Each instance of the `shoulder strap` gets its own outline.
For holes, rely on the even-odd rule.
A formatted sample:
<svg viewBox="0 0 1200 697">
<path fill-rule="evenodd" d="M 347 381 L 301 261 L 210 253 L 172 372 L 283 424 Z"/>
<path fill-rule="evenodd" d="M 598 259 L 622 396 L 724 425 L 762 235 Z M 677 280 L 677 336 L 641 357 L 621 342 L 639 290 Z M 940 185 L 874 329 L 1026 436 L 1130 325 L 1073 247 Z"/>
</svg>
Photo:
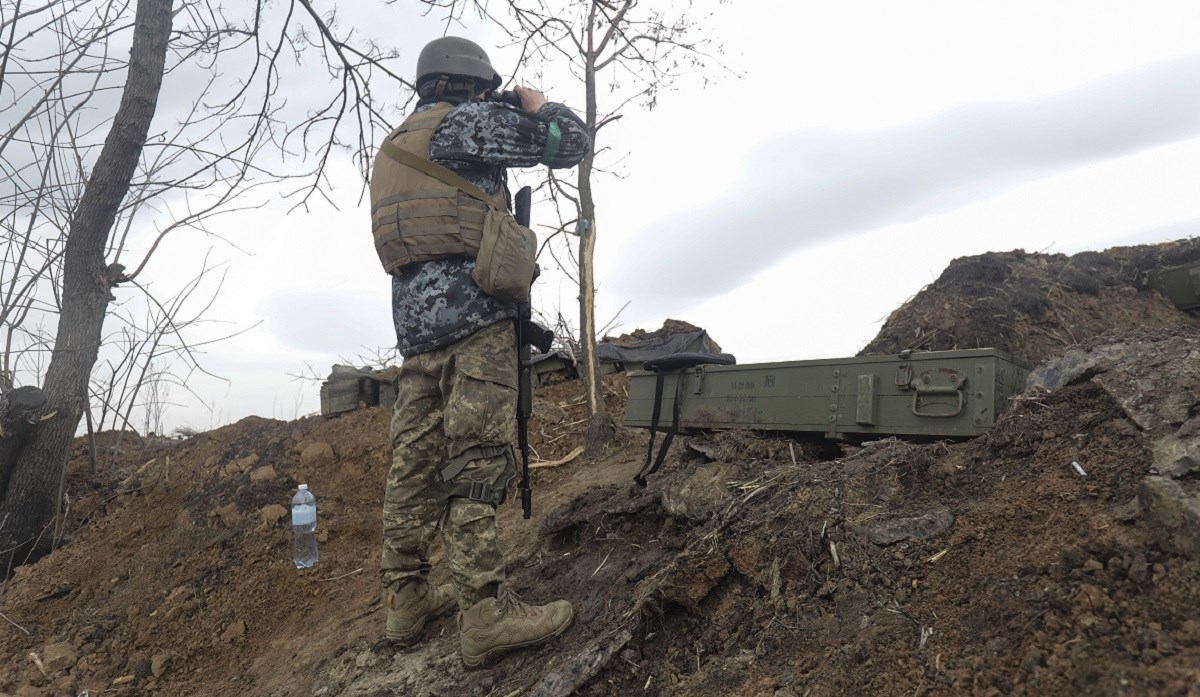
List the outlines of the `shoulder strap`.
<svg viewBox="0 0 1200 697">
<path fill-rule="evenodd" d="M 396 162 L 412 168 L 434 178 L 502 211 L 507 210 L 503 194 L 495 196 L 489 195 L 460 175 L 428 158 L 401 148 L 392 141 L 401 133 L 419 130 L 431 130 L 437 127 L 450 111 L 452 106 L 439 104 L 433 108 L 413 114 L 381 144 L 381 152 Z"/>
<path fill-rule="evenodd" d="M 393 160 L 417 170 L 446 184 L 457 188 L 470 196 L 495 207 L 502 211 L 506 209 L 505 203 L 501 197 L 488 195 L 475 185 L 451 170 L 431 160 L 400 148 L 390 140 L 386 140 L 381 146 L 381 151 Z"/>
</svg>

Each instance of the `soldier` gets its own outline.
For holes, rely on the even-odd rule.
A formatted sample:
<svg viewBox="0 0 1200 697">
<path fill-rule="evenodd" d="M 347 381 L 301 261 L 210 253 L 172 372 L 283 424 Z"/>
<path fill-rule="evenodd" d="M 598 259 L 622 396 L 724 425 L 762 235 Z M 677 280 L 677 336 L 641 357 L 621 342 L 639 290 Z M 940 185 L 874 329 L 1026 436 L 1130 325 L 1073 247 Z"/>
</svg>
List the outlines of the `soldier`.
<svg viewBox="0 0 1200 697">
<path fill-rule="evenodd" d="M 418 57 L 416 87 L 419 100 L 415 111 L 391 134 L 375 160 L 370 188 L 374 239 L 384 268 L 391 273 L 394 322 L 403 363 L 391 427 L 393 459 L 384 495 L 382 577 L 388 600 L 386 637 L 400 644 L 416 643 L 426 623 L 457 603 L 462 658 L 469 668 L 479 667 L 510 650 L 539 645 L 564 633 L 573 619 L 573 607 L 563 599 L 539 606 L 520 601 L 505 584 L 505 561 L 497 540 L 495 513 L 517 473 L 511 445 L 516 423 L 517 359 L 513 321 L 519 316 L 515 301 L 485 293 L 474 279 L 471 243 L 494 215 L 507 216 L 506 168 L 539 165 L 561 168 L 577 165 L 591 144 L 585 124 L 571 111 L 531 88 L 516 87 L 519 107 L 491 98 L 502 81 L 479 45 L 461 38 L 443 37 L 428 44 Z M 439 524 L 454 584 L 430 587 L 428 551 Z"/>
</svg>

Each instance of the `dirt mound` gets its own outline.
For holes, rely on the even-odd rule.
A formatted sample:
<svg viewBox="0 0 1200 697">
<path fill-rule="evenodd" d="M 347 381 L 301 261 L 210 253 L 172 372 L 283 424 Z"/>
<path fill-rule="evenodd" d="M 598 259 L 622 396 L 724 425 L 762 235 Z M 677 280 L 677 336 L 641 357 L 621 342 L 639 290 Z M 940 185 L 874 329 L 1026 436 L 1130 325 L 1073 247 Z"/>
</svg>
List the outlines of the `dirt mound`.
<svg viewBox="0 0 1200 697">
<path fill-rule="evenodd" d="M 906 349 L 943 350 L 992 347 L 1007 351 L 1019 360 L 1034 365 L 1068 347 L 1111 332 L 1122 332 L 1132 327 L 1184 330 L 1200 326 L 1200 320 L 1177 311 L 1166 299 L 1145 287 L 1145 274 L 1152 269 L 1200 260 L 1200 240 L 1187 239 L 1165 244 L 1115 248 L 1102 252 L 1084 252 L 1074 255 L 1027 253 L 1021 250 L 954 259 L 938 279 L 896 310 L 860 355 L 896 353 Z"/>
<path fill-rule="evenodd" d="M 703 331 L 702 329 L 685 321 L 667 318 L 659 329 L 651 331 L 639 328 L 629 333 L 613 337 L 607 335 L 600 341 L 617 346 L 633 346 L 644 342 L 664 339 L 677 334 L 688 334 Z M 722 352 L 720 346 L 709 337 L 711 348 L 714 353 Z"/>
<path fill-rule="evenodd" d="M 961 310 L 1024 288 L 1045 289 L 1046 309 L 1024 311 L 997 336 L 1018 357 L 1050 356 L 990 433 L 967 443 L 912 444 L 890 438 L 857 446 L 732 432 L 679 437 L 663 470 L 643 489 L 631 482 L 645 455 L 646 432 L 621 428 L 618 446 L 600 461 L 572 457 L 584 436 L 582 385 L 574 381 L 536 390 L 530 440 L 538 463 L 567 462 L 534 470 L 534 520 L 522 521 L 519 506 L 504 505 L 499 519 L 516 591 L 535 603 L 563 596 L 576 605 L 576 625 L 554 645 L 510 655 L 489 669 L 468 673 L 461 665 L 452 617 L 435 621 L 418 647 L 400 651 L 381 641 L 384 614 L 378 578 L 381 497 L 389 461 L 388 414 L 379 408 L 289 422 L 253 418 L 178 442 L 108 438 L 94 477 L 81 440 L 70 465 L 61 548 L 0 586 L 0 694 L 16 696 L 115 693 L 158 695 L 627 695 L 890 695 L 1193 694 L 1200 677 L 1200 512 L 1200 326 L 1129 282 L 1103 281 L 1092 295 L 1045 270 L 1070 259 L 1013 253 L 962 260 L 888 322 L 938 332 L 930 348 L 976 316 Z M 319 499 L 322 560 L 313 570 L 297 571 L 291 563 L 286 505 L 299 482 L 309 483 Z M 1189 250 L 1106 252 L 1119 263 L 1105 279 L 1124 278 L 1151 258 Z M 629 377 L 608 375 L 604 391 L 613 418 L 621 419 Z M 1136 317 L 1142 327 L 1118 333 L 1113 317 Z M 435 548 L 435 581 L 448 578 Z"/>
</svg>

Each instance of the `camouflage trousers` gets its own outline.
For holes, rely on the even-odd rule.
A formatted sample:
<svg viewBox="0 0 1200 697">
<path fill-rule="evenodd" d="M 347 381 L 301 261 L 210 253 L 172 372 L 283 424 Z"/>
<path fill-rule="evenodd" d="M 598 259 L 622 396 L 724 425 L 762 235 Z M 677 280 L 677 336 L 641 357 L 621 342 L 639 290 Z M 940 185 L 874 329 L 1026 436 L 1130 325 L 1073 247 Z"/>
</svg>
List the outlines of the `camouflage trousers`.
<svg viewBox="0 0 1200 697">
<path fill-rule="evenodd" d="M 485 597 L 485 588 L 505 580 L 505 561 L 498 543 L 494 505 L 465 498 L 449 498 L 451 485 L 460 482 L 486 482 L 498 490 L 497 504 L 517 475 L 511 445 L 516 429 L 517 361 L 513 324 L 503 320 L 449 346 L 406 359 L 398 379 L 398 397 L 391 424 L 393 460 L 387 479 L 383 510 L 383 547 L 381 576 L 384 585 L 396 591 L 409 582 L 426 580 L 430 567 L 428 552 L 440 524 L 444 551 L 464 610 Z M 461 472 L 444 482 L 440 472 L 454 459 L 471 458 Z"/>
</svg>

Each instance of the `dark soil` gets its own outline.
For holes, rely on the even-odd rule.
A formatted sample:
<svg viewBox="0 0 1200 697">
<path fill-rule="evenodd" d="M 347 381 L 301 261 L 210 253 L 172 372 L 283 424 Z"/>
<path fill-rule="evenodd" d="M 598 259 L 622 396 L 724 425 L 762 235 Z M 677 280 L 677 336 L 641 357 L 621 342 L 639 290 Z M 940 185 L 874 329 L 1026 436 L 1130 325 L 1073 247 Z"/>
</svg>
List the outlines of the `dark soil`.
<svg viewBox="0 0 1200 697">
<path fill-rule="evenodd" d="M 1200 260 L 1200 241 L 1192 238 L 1164 244 L 1116 248 L 1102 252 L 1084 252 L 1074 255 L 1027 253 L 1020 250 L 954 259 L 938 279 L 892 313 L 875 339 L 864 348 L 860 355 L 896 353 L 906 349 L 943 350 L 991 347 L 1003 350 L 1033 366 L 1070 346 L 1087 341 L 1104 333 L 1138 327 L 1146 329 L 1194 330 L 1200 323 L 1196 318 L 1179 312 L 1164 298 L 1146 287 L 1147 273 L 1153 269 Z"/>
<path fill-rule="evenodd" d="M 651 331 L 640 329 L 636 329 L 628 333 L 617 336 L 605 336 L 601 341 L 618 346 L 628 346 L 647 341 L 663 339 L 678 334 L 692 333 L 700 330 L 701 328 L 682 320 L 667 318 L 659 329 Z M 712 351 L 717 353 L 721 352 L 720 346 L 709 337 Z"/>
</svg>

